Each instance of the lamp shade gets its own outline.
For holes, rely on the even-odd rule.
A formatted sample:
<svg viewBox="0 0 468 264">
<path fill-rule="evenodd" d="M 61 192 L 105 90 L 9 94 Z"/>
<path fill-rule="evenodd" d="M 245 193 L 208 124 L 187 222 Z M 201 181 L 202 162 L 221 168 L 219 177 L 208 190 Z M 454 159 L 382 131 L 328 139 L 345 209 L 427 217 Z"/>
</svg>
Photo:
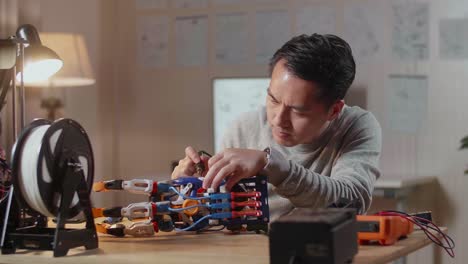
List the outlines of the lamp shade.
<svg viewBox="0 0 468 264">
<path fill-rule="evenodd" d="M 56 52 L 63 62 L 63 67 L 52 77 L 45 81 L 26 81 L 25 84 L 29 86 L 45 87 L 52 86 L 64 87 L 77 86 L 83 86 L 95 84 L 95 80 L 93 76 L 89 56 L 83 36 L 79 34 L 65 33 L 49 33 L 45 32 L 40 34 L 40 38 L 43 45 L 48 47 Z"/>
<path fill-rule="evenodd" d="M 25 84 L 40 81 L 44 81 L 48 79 L 62 68 L 63 64 L 62 60 L 59 57 L 54 51 L 42 45 L 31 45 L 25 48 L 24 66 L 24 80 Z M 18 73 L 17 78 L 19 81 L 20 77 L 20 73 Z"/>
<path fill-rule="evenodd" d="M 63 67 L 63 63 L 59 56 L 52 50 L 42 44 L 38 33 L 35 27 L 29 24 L 26 24 L 19 27 L 16 32 L 16 36 L 21 39 L 25 40 L 28 44 L 24 50 L 24 63 L 23 67 L 24 77 L 24 82 L 27 83 L 47 80 L 51 76 Z M 21 73 L 18 73 L 17 78 L 19 81 L 21 78 Z"/>
</svg>

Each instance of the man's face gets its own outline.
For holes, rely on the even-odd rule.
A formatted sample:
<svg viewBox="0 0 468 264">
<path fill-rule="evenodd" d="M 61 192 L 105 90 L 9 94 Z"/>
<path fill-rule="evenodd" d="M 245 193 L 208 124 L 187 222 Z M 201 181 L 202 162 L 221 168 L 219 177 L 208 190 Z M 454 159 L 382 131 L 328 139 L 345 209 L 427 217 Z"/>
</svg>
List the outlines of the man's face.
<svg viewBox="0 0 468 264">
<path fill-rule="evenodd" d="M 310 143 L 320 135 L 328 123 L 331 115 L 325 105 L 317 101 L 318 87 L 314 82 L 301 79 L 290 73 L 286 67 L 284 60 L 280 60 L 274 67 L 266 101 L 267 119 L 272 131 L 273 138 L 278 144 L 289 147 L 305 143 Z"/>
</svg>

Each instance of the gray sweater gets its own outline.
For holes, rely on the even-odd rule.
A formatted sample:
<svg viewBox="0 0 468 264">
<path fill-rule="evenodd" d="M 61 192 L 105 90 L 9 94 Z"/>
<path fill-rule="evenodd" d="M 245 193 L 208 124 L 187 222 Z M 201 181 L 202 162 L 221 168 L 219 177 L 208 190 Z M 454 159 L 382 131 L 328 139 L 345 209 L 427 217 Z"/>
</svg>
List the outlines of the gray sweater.
<svg viewBox="0 0 468 264">
<path fill-rule="evenodd" d="M 378 166 L 381 149 L 381 129 L 379 123 L 371 113 L 360 108 L 345 106 L 339 116 L 333 120 L 319 138 L 309 144 L 303 144 L 292 147 L 287 147 L 277 144 L 273 139 L 270 128 L 267 122 L 266 111 L 264 107 L 254 112 L 248 112 L 239 117 L 225 133 L 222 144 L 222 148 L 243 148 L 263 150 L 268 146 L 272 152 L 268 165 L 259 173 L 268 176 L 269 186 L 269 198 L 271 221 L 272 221 L 296 208 L 312 208 L 327 207 L 341 199 L 348 201 L 356 201 L 360 204 L 359 213 L 365 213 L 371 204 L 374 183 L 380 175 Z"/>
</svg>

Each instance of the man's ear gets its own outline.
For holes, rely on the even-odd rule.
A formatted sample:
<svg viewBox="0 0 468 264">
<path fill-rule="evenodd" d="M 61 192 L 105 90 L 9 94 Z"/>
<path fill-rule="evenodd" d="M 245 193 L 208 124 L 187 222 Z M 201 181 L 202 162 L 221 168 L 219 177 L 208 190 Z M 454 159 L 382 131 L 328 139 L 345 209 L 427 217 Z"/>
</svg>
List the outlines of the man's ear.
<svg viewBox="0 0 468 264">
<path fill-rule="evenodd" d="M 344 100 L 338 100 L 330 107 L 327 120 L 330 121 L 331 121 L 338 117 L 338 116 L 341 112 L 344 106 Z"/>
</svg>

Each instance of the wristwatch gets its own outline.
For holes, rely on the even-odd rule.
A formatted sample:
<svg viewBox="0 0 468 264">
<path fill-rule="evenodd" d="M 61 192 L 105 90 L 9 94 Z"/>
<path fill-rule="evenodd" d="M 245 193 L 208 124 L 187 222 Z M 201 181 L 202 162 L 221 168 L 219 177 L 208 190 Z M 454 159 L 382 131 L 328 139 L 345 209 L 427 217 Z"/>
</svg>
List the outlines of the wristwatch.
<svg viewBox="0 0 468 264">
<path fill-rule="evenodd" d="M 271 151 L 270 147 L 268 147 L 263 150 L 266 154 L 266 157 L 267 161 L 265 167 L 264 165 L 264 170 L 267 167 L 270 162 L 271 155 Z"/>
</svg>

